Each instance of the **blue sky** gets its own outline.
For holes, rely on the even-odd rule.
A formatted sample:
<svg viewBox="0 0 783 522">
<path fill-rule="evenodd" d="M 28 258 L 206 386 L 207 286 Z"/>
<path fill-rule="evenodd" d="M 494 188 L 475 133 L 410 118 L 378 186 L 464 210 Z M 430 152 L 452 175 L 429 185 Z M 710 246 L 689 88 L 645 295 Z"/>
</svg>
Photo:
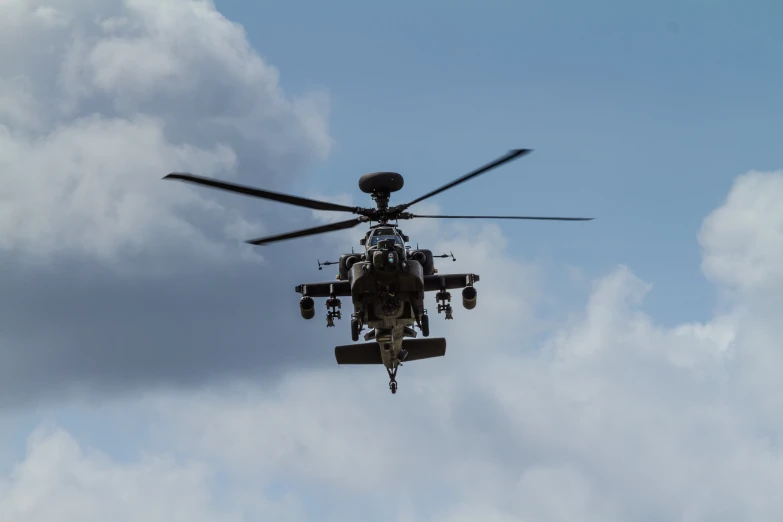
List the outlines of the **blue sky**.
<svg viewBox="0 0 783 522">
<path fill-rule="evenodd" d="M 777 27 L 783 8 L 778 2 L 731 3 L 698 1 L 641 3 L 613 2 L 489 2 L 485 3 L 405 2 L 379 6 L 358 2 L 331 4 L 286 2 L 257 5 L 233 0 L 220 0 L 217 5 L 230 19 L 242 22 L 252 43 L 281 71 L 281 84 L 292 93 L 323 87 L 331 96 L 331 133 L 337 144 L 329 160 L 316 168 L 308 181 L 324 192 L 350 191 L 358 198 L 357 176 L 375 170 L 396 170 L 406 176 L 405 196 L 412 198 L 515 147 L 535 148 L 534 154 L 437 198 L 444 212 L 484 212 L 596 216 L 598 220 L 588 224 L 501 223 L 515 253 L 559 264 L 577 264 L 593 277 L 616 263 L 626 263 L 655 285 L 645 307 L 668 323 L 694 316 L 704 319 L 711 311 L 715 296 L 699 270 L 700 256 L 696 237 L 703 217 L 723 200 L 735 177 L 751 169 L 767 170 L 779 165 L 779 137 L 782 133 L 781 68 L 774 66 L 783 50 L 783 39 Z"/>
<path fill-rule="evenodd" d="M 783 470 L 764 442 L 783 436 L 779 381 L 783 272 L 783 172 L 737 178 L 752 170 L 780 170 L 783 103 L 779 2 L 476 2 L 319 3 L 216 0 L 218 13 L 243 26 L 250 46 L 207 5 L 179 0 L 62 0 L 54 10 L 45 0 L 0 3 L 0 158 L 11 203 L 0 226 L 0 425 L 0 506 L 0 519 L 20 522 L 79 519 L 88 511 L 103 520 L 223 520 L 367 520 L 392 493 L 400 503 L 382 507 L 387 520 L 559 520 L 710 520 L 729 512 L 735 520 L 779 519 L 783 508 L 773 502 Z M 505 222 L 465 230 L 431 222 L 410 239 L 437 250 L 453 250 L 459 262 L 441 261 L 441 270 L 474 270 L 482 275 L 477 311 L 455 310 L 455 322 L 433 321 L 433 332 L 450 340 L 447 358 L 405 366 L 399 395 L 388 394 L 385 372 L 335 368 L 330 347 L 347 341 L 347 324 L 324 331 L 322 318 L 300 320 L 294 284 L 333 276 L 314 264 L 357 246 L 362 230 L 254 249 L 239 240 L 313 225 L 312 212 L 159 181 L 170 170 L 187 170 L 285 191 L 371 203 L 357 188 L 359 175 L 384 169 L 403 173 L 407 183 L 392 201 L 408 201 L 519 146 L 534 153 L 435 198 L 442 213 L 593 216 L 589 223 Z M 43 422 L 66 431 L 27 439 Z M 329 97 L 328 115 L 320 111 L 318 90 Z M 639 311 L 636 301 L 652 285 Z M 696 239 L 704 226 L 704 251 Z"/>
</svg>

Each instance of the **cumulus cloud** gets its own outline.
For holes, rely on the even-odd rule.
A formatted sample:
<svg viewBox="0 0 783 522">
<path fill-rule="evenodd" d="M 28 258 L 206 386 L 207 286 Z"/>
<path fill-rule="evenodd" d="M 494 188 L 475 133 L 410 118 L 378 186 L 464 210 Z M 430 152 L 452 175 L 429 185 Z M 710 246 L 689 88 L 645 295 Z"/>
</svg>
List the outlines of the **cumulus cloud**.
<svg viewBox="0 0 783 522">
<path fill-rule="evenodd" d="M 547 333 L 543 342 L 537 337 L 517 340 L 481 326 L 495 323 L 486 316 L 465 314 L 441 330 L 450 339 L 447 358 L 406 364 L 400 373 L 400 394 L 390 396 L 382 369 L 376 368 L 294 370 L 271 391 L 249 382 L 194 393 L 150 393 L 135 404 L 153 418 L 155 446 L 170 448 L 231 478 L 229 483 L 265 489 L 280 483 L 303 502 L 318 490 L 329 500 L 320 501 L 317 518 L 401 520 L 620 520 L 778 520 L 783 514 L 777 491 L 783 479 L 783 458 L 776 442 L 783 433 L 775 376 L 779 355 L 779 308 L 756 315 L 758 293 L 736 294 L 731 307 L 705 323 L 685 322 L 672 328 L 659 325 L 643 308 L 645 296 L 653 287 L 622 266 L 597 280 L 582 310 Z M 487 254 L 504 263 L 520 263 L 503 254 L 503 237 L 488 227 L 472 241 L 467 263 L 485 264 Z M 520 287 L 488 285 L 482 305 L 518 299 Z M 386 508 L 390 486 L 400 503 Z M 306 512 L 303 519 L 315 519 L 315 512 Z"/>
<path fill-rule="evenodd" d="M 783 171 L 767 172 L 752 171 L 737 178 L 724 204 L 705 219 L 698 238 L 704 253 L 702 267 L 706 275 L 727 286 L 745 292 L 769 289 L 772 284 L 776 290 L 783 281 L 783 207 L 779 204 L 783 196 Z"/>
<path fill-rule="evenodd" d="M 328 149 L 323 113 L 308 110 L 318 103 L 289 100 L 280 93 L 275 73 L 249 49 L 240 30 L 203 2 L 98 2 L 63 0 L 47 3 L 12 1 L 0 5 L 0 74 L 1 161 L 13 157 L 4 196 L 17 201 L 3 217 L 40 234 L 42 241 L 9 231 L 3 245 L 8 263 L 0 321 L 0 397 L 13 403 L 22 393 L 59 392 L 67 384 L 93 385 L 105 390 L 186 382 L 189 391 L 151 390 L 144 398 L 112 403 L 117 414 L 126 414 L 129 402 L 146 416 L 132 438 L 147 441 L 125 461 L 97 453 L 64 430 L 47 428 L 34 433 L 16 468 L 0 471 L 0 519 L 19 520 L 277 520 L 334 519 L 538 521 L 773 520 L 783 519 L 781 450 L 780 337 L 780 238 L 783 216 L 775 203 L 783 173 L 751 173 L 738 179 L 724 204 L 706 218 L 700 236 L 704 271 L 720 289 L 731 288 L 730 301 L 707 322 L 664 327 L 643 310 L 644 297 L 653 287 L 622 266 L 598 279 L 580 312 L 541 327 L 538 308 L 547 298 L 546 274 L 535 263 L 508 255 L 504 235 L 495 224 L 453 224 L 422 220 L 403 225 L 406 233 L 437 251 L 453 250 L 459 262 L 440 261 L 442 269 L 480 272 L 479 308 L 468 312 L 456 306 L 454 322 L 432 320 L 432 332 L 450 340 L 446 358 L 405 364 L 399 375 L 400 393 L 390 396 L 382 368 L 336 368 L 329 349 L 348 332 L 301 321 L 286 277 L 219 268 L 181 276 L 118 279 L 71 259 L 44 274 L 20 266 L 19 254 L 62 261 L 62 249 L 106 264 L 131 251 L 149 263 L 151 241 L 218 259 L 225 228 L 245 231 L 255 220 L 228 211 L 209 196 L 180 187 L 162 197 L 133 172 L 169 162 L 231 176 L 255 167 L 273 182 L 286 168 L 301 168 L 296 150 L 310 161 Z M 257 377 L 286 358 L 298 366 L 273 383 Z M 335 249 L 356 244 L 356 230 L 328 235 Z M 218 375 L 231 377 L 232 386 L 192 388 Z M 281 309 L 272 316 L 264 291 L 281 298 Z M 192 212 L 210 216 L 219 228 L 202 226 Z M 157 49 L 153 60 L 140 61 L 135 51 Z M 308 136 L 306 152 L 290 136 Z M 330 364 L 329 369 L 306 367 L 312 360 Z M 243 112 L 242 98 L 260 104 Z M 40 193 L 50 177 L 56 190 Z M 8 52 L 10 40 L 22 51 Z"/>
<path fill-rule="evenodd" d="M 298 318 L 294 288 L 302 274 L 286 263 L 270 265 L 257 249 L 241 242 L 268 232 L 266 208 L 274 207 L 277 221 L 286 221 L 286 206 L 160 180 L 167 172 L 184 170 L 283 190 L 329 152 L 328 100 L 322 92 L 293 96 L 282 91 L 278 72 L 251 47 L 241 26 L 224 18 L 210 1 L 200 0 L 12 0 L 0 2 L 0 260 L 4 299 L 0 303 L 0 408 L 42 396 L 58 396 L 66 387 L 122 391 L 136 386 L 192 384 L 235 373 L 275 375 L 284 361 L 293 360 L 286 333 Z M 314 329 L 300 352 L 308 362 L 318 361 Z M 286 255 L 301 258 L 303 246 L 293 246 Z"/>
<path fill-rule="evenodd" d="M 412 499 L 420 520 L 459 520 L 482 513 L 486 520 L 629 520 L 665 519 L 704 520 L 771 520 L 783 514 L 783 504 L 772 500 L 783 475 L 780 452 L 771 442 L 780 436 L 780 425 L 770 426 L 771 412 L 758 408 L 745 392 L 742 375 L 755 376 L 755 368 L 744 368 L 731 353 L 775 350 L 773 344 L 732 344 L 724 317 L 704 325 L 685 325 L 671 329 L 661 327 L 639 309 L 638 295 L 646 285 L 623 267 L 601 280 L 579 319 L 554 334 L 543 350 L 512 354 L 488 344 L 477 346 L 452 333 L 448 358 L 426 367 L 407 364 L 400 375 L 401 392 L 391 400 L 381 371 L 311 371 L 294 373 L 273 395 L 251 390 L 212 393 L 158 402 L 161 418 L 166 418 L 171 444 L 183 444 L 183 450 L 224 466 L 245 477 L 284 477 L 290 482 L 338 489 L 345 498 L 368 496 L 382 505 L 384 485 L 392 481 L 399 497 Z M 738 322 L 731 327 L 738 332 L 754 326 Z M 472 354 L 452 363 L 457 350 Z"/>
<path fill-rule="evenodd" d="M 330 151 L 325 98 L 319 93 L 298 99 L 286 96 L 280 88 L 278 71 L 264 61 L 248 43 L 242 27 L 225 19 L 209 1 L 169 0 L 165 2 L 135 0 L 104 2 L 64 0 L 57 2 L 3 2 L 0 9 L 0 151 L 4 184 L 0 247 L 19 255 L 48 256 L 65 252 L 111 261 L 166 249 L 200 255 L 215 251 L 235 230 L 260 232 L 263 228 L 205 198 L 190 187 L 166 185 L 159 180 L 166 173 L 179 169 L 226 177 L 245 177 L 278 185 Z M 218 223 L 211 235 L 201 232 L 211 222 Z M 210 220 L 194 218 L 188 211 L 201 212 Z"/>
<path fill-rule="evenodd" d="M 197 210 L 208 216 L 230 222 L 231 212 L 216 205 L 193 191 L 163 190 L 157 173 L 164 164 L 212 173 L 235 164 L 235 154 L 227 146 L 217 145 L 210 151 L 189 146 L 174 146 L 164 139 L 162 122 L 153 118 L 107 119 L 96 116 L 78 120 L 41 138 L 25 138 L 0 127 L 0 154 L 19 176 L 10 180 L 13 188 L 12 199 L 0 212 L 3 229 L 0 246 L 9 251 L 32 255 L 35 262 L 51 261 L 59 256 L 76 254 L 115 265 L 134 263 L 140 257 L 155 258 L 160 248 L 180 249 L 205 258 L 221 256 L 225 247 L 188 222 L 182 214 L 183 210 Z M 236 221 L 243 222 L 241 216 L 233 216 Z"/>
<path fill-rule="evenodd" d="M 141 520 L 150 521 L 239 522 L 247 519 L 244 514 L 248 508 L 262 513 L 274 520 L 300 520 L 301 506 L 287 498 L 275 502 L 234 496 L 230 504 L 222 503 L 213 492 L 215 478 L 213 469 L 200 462 L 181 462 L 168 455 L 145 456 L 133 463 L 121 463 L 100 452 L 83 448 L 70 434 L 55 426 L 46 426 L 35 431 L 29 438 L 25 460 L 15 467 L 7 477 L 0 478 L 0 519 L 24 522 L 40 522 L 62 520 L 98 521 L 102 520 L 133 521 Z"/>
</svg>

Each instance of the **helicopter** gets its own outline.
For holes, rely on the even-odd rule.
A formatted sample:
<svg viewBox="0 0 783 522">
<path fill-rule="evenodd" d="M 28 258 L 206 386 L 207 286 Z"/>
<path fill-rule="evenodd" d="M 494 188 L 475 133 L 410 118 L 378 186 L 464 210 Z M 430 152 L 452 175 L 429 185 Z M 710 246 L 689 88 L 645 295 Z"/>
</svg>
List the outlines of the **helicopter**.
<svg viewBox="0 0 783 522">
<path fill-rule="evenodd" d="M 365 251 L 340 255 L 338 261 L 318 262 L 318 269 L 335 264 L 339 266 L 335 281 L 309 283 L 297 285 L 294 290 L 301 296 L 299 302 L 301 316 L 308 321 L 315 316 L 315 298 L 325 298 L 327 327 L 334 327 L 334 320 L 342 318 L 340 297 L 349 297 L 353 306 L 350 323 L 352 341 L 356 343 L 365 327 L 369 330 L 363 336 L 365 343 L 343 345 L 335 347 L 335 357 L 338 364 L 383 365 L 388 372 L 390 393 L 395 394 L 398 388 L 396 377 L 399 366 L 405 362 L 445 356 L 446 338 L 429 338 L 429 316 L 424 304 L 425 292 L 436 292 L 437 314 L 443 313 L 446 320 L 453 320 L 450 290 L 462 289 L 462 305 L 467 310 L 475 309 L 478 294 L 474 285 L 481 279 L 477 273 L 440 274 L 434 264 L 434 258 L 448 258 L 449 254 L 433 255 L 432 250 L 415 248 L 408 244 L 410 239 L 399 227 L 399 220 L 422 219 L 490 219 L 588 221 L 595 218 L 571 217 L 502 216 L 472 215 L 422 215 L 409 212 L 410 207 L 484 173 L 529 153 L 532 149 L 513 149 L 503 156 L 457 179 L 407 203 L 389 206 L 390 195 L 404 188 L 404 177 L 397 172 L 375 172 L 361 176 L 358 183 L 360 189 L 375 201 L 375 208 L 354 207 L 279 193 L 180 172 L 171 173 L 162 178 L 177 180 L 316 210 L 353 213 L 359 217 L 316 227 L 245 241 L 253 245 L 266 245 L 275 242 L 352 228 L 367 223 L 370 228 L 359 242 Z M 414 326 L 421 332 L 423 339 L 419 339 Z"/>
</svg>

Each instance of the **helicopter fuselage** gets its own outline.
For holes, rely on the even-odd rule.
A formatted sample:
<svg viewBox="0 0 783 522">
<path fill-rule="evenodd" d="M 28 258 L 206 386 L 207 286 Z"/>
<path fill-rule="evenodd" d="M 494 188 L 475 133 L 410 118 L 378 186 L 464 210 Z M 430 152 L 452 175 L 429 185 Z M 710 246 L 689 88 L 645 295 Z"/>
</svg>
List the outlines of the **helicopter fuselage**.
<svg viewBox="0 0 783 522">
<path fill-rule="evenodd" d="M 426 249 L 412 249 L 404 244 L 408 238 L 398 229 L 390 225 L 379 225 L 370 230 L 360 243 L 366 248 L 364 253 L 343 254 L 336 263 L 339 267 L 336 282 L 309 283 L 297 286 L 296 291 L 302 295 L 300 305 L 303 317 L 309 319 L 314 316 L 313 297 L 327 297 L 327 326 L 334 326 L 334 318 L 341 319 L 339 296 L 350 296 L 353 307 L 351 318 L 352 341 L 358 341 L 360 332 L 366 327 L 370 330 L 363 336 L 366 343 L 336 347 L 335 355 L 339 364 L 383 364 L 393 377 L 400 362 L 441 356 L 445 355 L 445 339 L 417 339 L 416 325 L 424 338 L 429 337 L 429 317 L 424 305 L 426 292 L 436 291 L 437 313 L 445 312 L 446 319 L 452 319 L 452 314 L 450 289 L 463 289 L 463 306 L 468 309 L 475 308 L 476 293 L 473 283 L 480 280 L 477 274 L 437 274 L 431 251 Z"/>
<path fill-rule="evenodd" d="M 365 325 L 373 330 L 371 337 L 379 344 L 382 359 L 385 366 L 390 369 L 395 368 L 399 362 L 403 338 L 417 336 L 412 328 L 421 318 L 424 313 L 424 274 L 422 265 L 416 260 L 408 259 L 405 249 L 385 246 L 388 248 L 369 248 L 365 256 L 365 260 L 353 263 L 348 272 L 348 279 L 351 285 L 351 296 L 354 309 L 353 318 L 358 319 L 360 327 Z"/>
</svg>

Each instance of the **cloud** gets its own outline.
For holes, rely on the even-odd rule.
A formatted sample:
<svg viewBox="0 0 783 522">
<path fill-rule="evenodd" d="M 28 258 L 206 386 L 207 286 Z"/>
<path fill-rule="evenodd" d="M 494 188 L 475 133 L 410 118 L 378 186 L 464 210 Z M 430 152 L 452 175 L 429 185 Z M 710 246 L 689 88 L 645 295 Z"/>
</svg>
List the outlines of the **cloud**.
<svg viewBox="0 0 783 522">
<path fill-rule="evenodd" d="M 779 203 L 783 197 L 783 171 L 769 172 L 750 171 L 736 180 L 724 204 L 705 219 L 699 235 L 699 241 L 703 250 L 702 268 L 707 276 L 731 288 L 746 292 L 768 289 L 772 286 L 777 289 L 783 281 L 783 209 Z"/>
<path fill-rule="evenodd" d="M 154 118 L 107 119 L 96 116 L 78 120 L 41 138 L 34 139 L 22 137 L 0 128 L 3 158 L 20 176 L 10 180 L 13 188 L 12 203 L 3 208 L 0 247 L 16 254 L 25 254 L 28 261 L 51 262 L 65 253 L 129 268 L 140 258 L 156 258 L 160 249 L 182 250 L 202 258 L 221 258 L 226 250 L 214 237 L 208 237 L 183 217 L 182 210 L 198 211 L 229 223 L 232 214 L 190 190 L 164 190 L 158 174 L 163 165 L 173 165 L 177 168 L 199 170 L 213 173 L 234 164 L 236 155 L 227 147 L 219 145 L 208 151 L 185 145 L 178 147 L 166 142 L 162 123 Z M 241 223 L 242 217 L 234 216 Z"/>
<path fill-rule="evenodd" d="M 215 478 L 214 471 L 202 463 L 178 461 L 167 455 L 144 456 L 134 463 L 120 463 L 99 452 L 83 449 L 72 436 L 60 428 L 47 426 L 37 430 L 29 437 L 26 458 L 5 478 L 0 478 L 0 519 L 22 522 L 65 520 L 95 521 L 102 520 L 131 521 L 141 520 L 150 521 L 239 522 L 246 519 L 243 514 L 248 508 L 262 512 L 278 521 L 299 520 L 300 506 L 286 498 L 278 501 L 243 500 L 237 495 L 229 505 L 216 500 L 212 490 Z"/>
<path fill-rule="evenodd" d="M 89 0 L 64 0 L 53 5 L 36 2 L 4 2 L 0 8 L 0 45 L 5 50 L 0 71 L 0 156 L 4 179 L 4 218 L 0 223 L 1 249 L 38 258 L 66 253 L 114 262 L 141 254 L 150 259 L 160 250 L 187 251 L 190 255 L 214 257 L 233 229 L 261 231 L 236 212 L 223 208 L 189 186 L 161 183 L 161 176 L 176 169 L 224 177 L 262 176 L 253 180 L 280 184 L 329 152 L 326 99 L 319 93 L 298 99 L 287 97 L 279 87 L 279 73 L 251 48 L 241 27 L 223 18 L 211 2 L 129 0 L 97 3 Z M 210 235 L 201 232 L 211 222 L 218 223 Z"/>
<path fill-rule="evenodd" d="M 780 382 L 779 232 L 783 219 L 774 201 L 783 173 L 751 173 L 738 179 L 724 204 L 705 219 L 700 237 L 704 271 L 720 289 L 733 290 L 711 320 L 664 327 L 644 311 L 644 296 L 655 288 L 623 266 L 598 279 L 581 310 L 543 319 L 539 310 L 548 300 L 547 278 L 564 276 L 508 255 L 506 239 L 497 225 L 411 222 L 403 230 L 436 250 L 453 250 L 459 262 L 440 261 L 439 268 L 481 273 L 478 309 L 467 312 L 457 305 L 454 322 L 433 321 L 433 334 L 449 338 L 446 358 L 406 364 L 399 374 L 400 392 L 391 397 L 381 368 L 336 368 L 330 348 L 347 337 L 346 325 L 331 330 L 299 318 L 290 281 L 308 276 L 291 261 L 284 273 L 227 261 L 238 253 L 221 253 L 227 234 L 261 226 L 251 213 L 229 211 L 217 197 L 182 186 L 156 190 L 154 181 L 174 163 L 237 178 L 261 171 L 272 185 L 328 151 L 325 115 L 317 98 L 306 102 L 282 96 L 275 72 L 251 51 L 239 27 L 224 20 L 208 2 L 114 2 L 64 1 L 47 3 L 12 1 L 0 5 L 0 120 L 5 199 L 14 201 L 3 216 L 33 234 L 4 230 L 0 319 L 0 396 L 7 407 L 38 396 L 57 397 L 75 387 L 124 416 L 130 403 L 146 416 L 135 427 L 138 453 L 120 458 L 95 452 L 68 430 L 48 427 L 34 433 L 14 470 L 0 470 L 0 519 L 19 520 L 252 520 L 354 519 L 421 520 L 780 520 L 783 509 L 777 490 L 783 480 Z M 103 415 L 94 414 L 95 431 L 111 430 Z M 145 397 L 128 399 L 128 390 L 148 389 Z M 115 271 L 123 258 L 135 261 L 124 272 Z M 300 259 L 297 245 L 279 250 Z M 137 53 L 152 51 L 155 60 L 140 61 Z M 341 232 L 328 236 L 337 249 Z M 119 390 L 126 400 L 109 399 Z"/>
<path fill-rule="evenodd" d="M 774 350 L 774 345 L 734 344 L 724 317 L 704 325 L 685 325 L 671 329 L 661 327 L 639 309 L 638 293 L 647 286 L 623 267 L 601 280 L 580 318 L 554 334 L 543 351 L 510 352 L 485 343 L 479 347 L 458 335 L 450 334 L 450 352 L 444 360 L 425 366 L 406 365 L 401 374 L 401 392 L 392 399 L 383 385 L 382 371 L 295 371 L 273 394 L 246 389 L 212 392 L 160 402 L 160 418 L 166 418 L 170 441 L 187 453 L 263 481 L 279 476 L 301 487 L 329 488 L 338 500 L 359 496 L 382 505 L 384 486 L 393 482 L 396 494 L 413 502 L 416 513 L 438 513 L 427 520 L 457 520 L 482 512 L 492 520 L 569 520 L 578 514 L 584 520 L 710 519 L 771 520 L 783 513 L 783 504 L 775 501 L 775 488 L 783 477 L 780 452 L 771 441 L 780 436 L 780 425 L 769 426 L 774 417 L 747 399 L 741 375 L 747 372 L 732 353 Z M 730 325 L 740 336 L 747 325 L 740 322 Z M 455 365 L 451 353 L 470 352 L 472 357 L 458 357 Z M 767 393 L 774 393 L 777 384 L 768 382 Z"/>
<path fill-rule="evenodd" d="M 0 308 L 0 409 L 40 398 L 61 397 L 66 389 L 121 392 L 141 386 L 193 385 L 236 374 L 273 378 L 282 367 L 304 357 L 305 364 L 320 364 L 322 331 L 303 329 L 304 347 L 292 352 L 287 332 L 301 326 L 293 287 L 308 275 L 291 263 L 269 262 L 262 251 L 241 242 L 267 232 L 272 208 L 276 222 L 286 222 L 291 208 L 160 179 L 168 172 L 182 170 L 283 190 L 329 153 L 328 98 L 322 92 L 293 96 L 282 91 L 278 71 L 252 48 L 241 26 L 224 18 L 210 1 L 82 0 L 11 0 L 0 3 L 0 282 L 4 295 Z M 277 259 L 298 259 L 308 254 L 301 243 L 276 251 Z"/>
<path fill-rule="evenodd" d="M 735 296 L 732 306 L 704 323 L 687 322 L 666 328 L 643 310 L 644 298 L 654 288 L 623 265 L 597 279 L 583 307 L 541 336 L 518 339 L 488 327 L 498 324 L 492 317 L 459 313 L 452 324 L 440 327 L 450 342 L 445 359 L 407 364 L 400 372 L 400 393 L 389 395 L 381 368 L 291 370 L 273 389 L 247 381 L 191 393 L 149 393 L 134 404 L 152 418 L 154 448 L 176 448 L 174 455 L 208 467 L 238 487 L 251 485 L 268 493 L 274 483 L 303 503 L 317 497 L 319 508 L 302 514 L 303 519 L 323 518 L 401 520 L 574 520 L 777 520 L 783 513 L 777 489 L 783 478 L 783 459 L 777 443 L 783 433 L 777 375 L 779 366 L 779 308 L 755 314 L 767 302 L 755 292 Z M 503 254 L 504 237 L 488 225 L 481 235 L 464 231 L 474 248 L 466 252 L 466 263 L 484 264 L 487 254 L 502 263 L 524 263 Z M 492 302 L 512 302 L 526 282 L 519 286 L 487 285 L 481 307 Z M 399 502 L 386 509 L 389 487 Z M 534 269 L 521 279 L 538 277 Z"/>
</svg>

